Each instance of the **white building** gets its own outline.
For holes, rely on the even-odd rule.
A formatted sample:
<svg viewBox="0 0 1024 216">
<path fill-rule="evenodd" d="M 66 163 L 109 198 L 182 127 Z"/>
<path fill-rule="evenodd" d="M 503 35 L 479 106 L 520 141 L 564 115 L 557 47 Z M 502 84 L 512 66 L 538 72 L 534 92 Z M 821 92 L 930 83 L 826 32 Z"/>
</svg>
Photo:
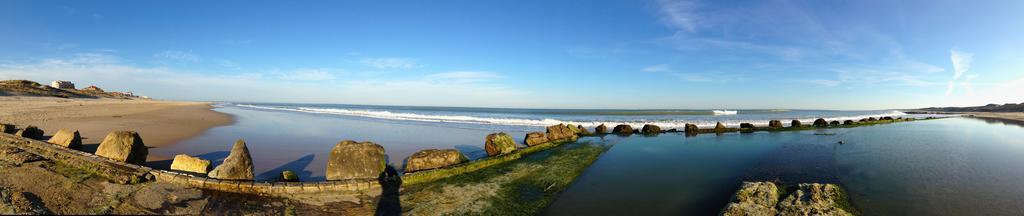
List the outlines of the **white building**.
<svg viewBox="0 0 1024 216">
<path fill-rule="evenodd" d="M 63 89 L 75 89 L 75 85 L 71 82 L 70 81 L 56 80 L 57 81 L 53 81 L 50 86 L 54 88 Z"/>
</svg>

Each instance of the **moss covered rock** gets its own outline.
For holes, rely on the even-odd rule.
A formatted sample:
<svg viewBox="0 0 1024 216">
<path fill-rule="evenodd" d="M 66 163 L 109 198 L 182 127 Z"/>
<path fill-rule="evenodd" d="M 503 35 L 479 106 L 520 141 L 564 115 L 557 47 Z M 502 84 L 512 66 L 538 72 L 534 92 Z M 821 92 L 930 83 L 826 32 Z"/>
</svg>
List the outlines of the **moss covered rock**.
<svg viewBox="0 0 1024 216">
<path fill-rule="evenodd" d="M 694 124 L 685 124 L 684 128 L 684 132 L 688 134 L 695 134 L 699 132 L 699 128 Z"/>
<path fill-rule="evenodd" d="M 840 187 L 834 184 L 805 183 L 799 184 L 797 189 L 777 204 L 778 215 L 854 215 L 841 207 L 848 203 L 845 193 Z"/>
<path fill-rule="evenodd" d="M 404 172 L 409 173 L 417 171 L 433 169 L 446 167 L 462 163 L 468 161 L 468 158 L 456 149 L 445 149 L 443 150 L 433 149 L 419 151 L 410 156 L 406 162 Z"/>
<path fill-rule="evenodd" d="M 575 128 L 572 128 L 563 124 L 554 125 L 546 127 L 546 135 L 549 141 L 555 141 L 567 139 L 575 139 L 577 135 L 576 136 Z"/>
<path fill-rule="evenodd" d="M 633 129 L 630 125 L 622 124 L 621 124 L 614 127 L 612 132 L 616 134 L 625 135 L 632 134 L 634 130 Z"/>
<path fill-rule="evenodd" d="M 728 216 L 771 216 L 776 214 L 775 206 L 778 202 L 780 196 L 778 188 L 773 182 L 743 182 L 739 190 L 734 194 L 730 203 L 722 210 L 721 215 Z"/>
<path fill-rule="evenodd" d="M 527 145 L 528 146 L 533 146 L 541 144 L 546 143 L 549 141 L 544 133 L 540 132 L 533 132 L 526 134 L 526 135 L 523 143 Z"/>
<path fill-rule="evenodd" d="M 299 176 L 294 172 L 290 170 L 284 170 L 279 177 L 278 181 L 283 182 L 299 182 L 300 180 Z"/>
<path fill-rule="evenodd" d="M 251 156 L 247 148 L 246 142 L 241 138 L 234 143 L 230 152 L 227 158 L 225 158 L 224 162 L 209 172 L 208 176 L 212 178 L 230 180 L 254 180 L 254 169 Z"/>
<path fill-rule="evenodd" d="M 799 127 L 803 126 L 802 125 L 801 121 L 797 120 L 792 120 L 791 123 L 791 127 L 795 128 Z"/>
<path fill-rule="evenodd" d="M 373 142 L 357 142 L 350 140 L 344 140 L 335 145 L 331 152 L 327 166 L 326 175 L 327 180 L 363 179 L 372 178 L 378 178 L 380 174 L 384 171 L 386 164 L 385 155 L 385 151 L 383 147 Z"/>
<path fill-rule="evenodd" d="M 608 129 L 606 125 L 602 124 L 600 125 L 598 125 L 595 129 L 595 133 L 600 134 L 604 134 L 608 133 Z"/>
<path fill-rule="evenodd" d="M 813 126 L 818 127 L 826 127 L 828 126 L 828 122 L 825 120 L 821 118 L 817 119 L 813 122 Z"/>
<path fill-rule="evenodd" d="M 769 127 L 772 128 L 782 128 L 783 126 L 781 122 L 782 121 L 776 120 L 770 120 L 769 123 Z"/>
<path fill-rule="evenodd" d="M 489 156 L 493 156 L 510 153 L 516 150 L 516 145 L 512 138 L 506 133 L 501 132 L 487 135 L 485 139 L 485 150 Z M 548 137 L 552 136 L 549 133 Z"/>
</svg>

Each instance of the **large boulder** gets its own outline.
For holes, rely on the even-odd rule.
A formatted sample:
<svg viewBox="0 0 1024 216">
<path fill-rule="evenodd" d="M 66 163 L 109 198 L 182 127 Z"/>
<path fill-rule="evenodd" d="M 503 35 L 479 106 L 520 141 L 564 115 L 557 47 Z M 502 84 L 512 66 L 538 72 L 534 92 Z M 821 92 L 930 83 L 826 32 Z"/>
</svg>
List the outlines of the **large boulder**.
<svg viewBox="0 0 1024 216">
<path fill-rule="evenodd" d="M 727 127 L 722 123 L 721 122 L 717 122 L 715 127 L 714 130 L 717 133 L 721 133 L 726 131 L 727 129 Z"/>
<path fill-rule="evenodd" d="M 792 120 L 791 123 L 791 127 L 793 128 L 797 128 L 802 126 L 802 125 L 801 121 L 797 120 Z"/>
<path fill-rule="evenodd" d="M 772 216 L 776 214 L 775 207 L 780 196 L 778 188 L 773 182 L 743 182 L 740 189 L 734 194 L 730 203 L 722 210 L 721 215 L 726 216 Z"/>
<path fill-rule="evenodd" d="M 0 123 L 0 133 L 14 133 L 18 130 L 16 130 L 14 125 Z"/>
<path fill-rule="evenodd" d="M 138 133 L 134 131 L 115 131 L 108 134 L 100 144 L 96 151 L 96 155 L 118 161 L 141 165 L 144 164 L 148 155 L 148 150 Z"/>
<path fill-rule="evenodd" d="M 541 144 L 546 143 L 549 141 L 544 133 L 540 132 L 532 132 L 527 134 L 526 135 L 523 142 L 523 143 L 527 145 L 528 146 L 533 146 Z"/>
<path fill-rule="evenodd" d="M 845 197 L 845 192 L 838 186 L 834 184 L 803 183 L 798 185 L 798 189 L 777 204 L 778 215 L 854 215 L 839 207 L 846 203 Z"/>
<path fill-rule="evenodd" d="M 874 117 L 870 117 L 866 120 L 871 121 L 877 121 L 878 119 Z"/>
<path fill-rule="evenodd" d="M 843 125 L 853 125 L 854 123 L 854 121 L 852 120 L 845 120 L 844 122 L 843 120 Z"/>
<path fill-rule="evenodd" d="M 40 140 L 42 139 L 44 135 L 44 131 L 40 129 L 39 129 L 35 126 L 27 126 L 27 127 L 17 131 L 14 135 L 26 138 Z"/>
<path fill-rule="evenodd" d="M 208 176 L 215 179 L 234 180 L 254 180 L 254 171 L 252 160 L 248 149 L 246 143 L 243 139 L 238 139 L 233 145 L 228 157 L 224 159 L 223 163 L 218 166 L 209 172 Z M 331 157 L 333 160 L 333 151 Z"/>
<path fill-rule="evenodd" d="M 884 116 L 886 117 L 883 117 L 879 120 L 885 120 L 890 121 L 894 120 L 893 118 L 889 116 Z"/>
<path fill-rule="evenodd" d="M 684 132 L 688 134 L 695 134 L 699 132 L 699 128 L 694 124 L 685 124 L 684 127 Z"/>
<path fill-rule="evenodd" d="M 741 123 L 740 126 L 740 128 L 745 129 L 753 129 L 754 127 L 754 125 L 750 123 Z"/>
<path fill-rule="evenodd" d="M 781 122 L 782 121 L 776 120 L 770 120 L 769 123 L 769 127 L 772 128 L 782 128 L 783 126 Z"/>
<path fill-rule="evenodd" d="M 813 126 L 818 127 L 827 127 L 829 122 L 821 118 L 818 118 L 820 119 L 816 119 L 813 123 Z"/>
<path fill-rule="evenodd" d="M 600 134 L 604 134 L 608 133 L 608 127 L 603 124 L 599 124 L 595 129 L 595 133 Z"/>
<path fill-rule="evenodd" d="M 294 172 L 290 170 L 284 170 L 280 175 L 278 181 L 283 182 L 299 182 L 300 180 L 299 176 Z"/>
<path fill-rule="evenodd" d="M 404 169 L 406 173 L 409 173 L 417 171 L 441 168 L 462 163 L 468 161 L 467 157 L 457 150 L 453 149 L 438 150 L 436 149 L 428 149 L 419 151 L 410 156 L 407 161 Z"/>
<path fill-rule="evenodd" d="M 571 124 L 567 124 L 566 126 L 569 131 L 573 134 L 579 135 L 578 134 L 582 133 L 577 126 L 578 125 Z"/>
<path fill-rule="evenodd" d="M 64 147 L 77 150 L 81 150 L 82 144 L 82 140 L 79 131 L 73 131 L 66 129 L 61 129 L 53 135 L 47 142 Z"/>
<path fill-rule="evenodd" d="M 331 152 L 327 166 L 326 175 L 327 180 L 366 179 L 374 179 L 379 177 L 386 167 L 385 152 L 384 147 L 372 142 L 357 142 L 349 140 L 344 140 L 335 145 Z"/>
<path fill-rule="evenodd" d="M 633 132 L 633 130 L 631 126 L 626 124 L 621 124 L 614 127 L 612 132 L 617 134 L 624 135 L 632 134 Z"/>
<path fill-rule="evenodd" d="M 659 126 L 650 124 L 646 124 L 642 127 L 641 132 L 641 133 L 648 134 L 657 134 L 662 132 L 661 128 Z"/>
<path fill-rule="evenodd" d="M 193 157 L 185 154 L 179 154 L 174 157 L 170 169 L 175 170 L 188 172 L 202 174 L 207 174 L 210 169 L 211 163 L 209 160 L 202 159 L 197 157 Z"/>
<path fill-rule="evenodd" d="M 488 155 L 489 156 L 493 156 L 510 153 L 516 150 L 516 145 L 512 138 L 507 134 L 501 132 L 487 135 L 485 139 L 485 149 Z M 550 133 L 548 136 L 550 137 Z"/>
<path fill-rule="evenodd" d="M 549 141 L 558 141 L 566 139 L 573 139 L 577 136 L 575 132 L 574 133 L 574 129 L 562 124 L 555 125 L 546 127 L 546 135 Z"/>
</svg>

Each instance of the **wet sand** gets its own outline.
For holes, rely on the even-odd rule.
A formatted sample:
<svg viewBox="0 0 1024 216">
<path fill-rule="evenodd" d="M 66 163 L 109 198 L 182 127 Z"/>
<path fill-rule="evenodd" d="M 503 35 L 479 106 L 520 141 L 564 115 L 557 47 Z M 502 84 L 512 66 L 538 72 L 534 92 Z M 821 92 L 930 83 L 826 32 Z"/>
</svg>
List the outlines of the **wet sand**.
<svg viewBox="0 0 1024 216">
<path fill-rule="evenodd" d="M 78 130 L 81 134 L 87 152 L 90 147 L 94 148 L 109 132 L 117 130 L 137 130 L 148 147 L 164 147 L 202 134 L 210 128 L 231 124 L 234 120 L 231 115 L 213 111 L 210 103 L 148 100 L 88 99 L 70 99 L 43 97 L 21 97 L 5 96 L 0 98 L 0 122 L 15 125 L 21 128 L 31 124 L 45 130 L 47 137 L 62 128 Z M 150 156 L 149 161 L 167 158 Z"/>
</svg>

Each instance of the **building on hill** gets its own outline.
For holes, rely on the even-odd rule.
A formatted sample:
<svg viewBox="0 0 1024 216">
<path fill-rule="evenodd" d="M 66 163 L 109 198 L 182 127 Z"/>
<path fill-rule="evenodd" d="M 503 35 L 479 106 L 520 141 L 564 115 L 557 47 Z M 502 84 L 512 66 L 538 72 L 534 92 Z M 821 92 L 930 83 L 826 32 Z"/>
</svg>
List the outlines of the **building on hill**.
<svg viewBox="0 0 1024 216">
<path fill-rule="evenodd" d="M 59 80 L 55 80 L 57 81 L 53 81 L 50 86 L 54 88 L 63 89 L 75 89 L 75 84 L 69 81 Z"/>
<path fill-rule="evenodd" d="M 98 87 L 94 86 L 90 86 L 85 88 L 82 90 L 87 91 L 91 91 L 104 92 L 104 90 Z"/>
<path fill-rule="evenodd" d="M 121 96 L 130 97 L 134 97 L 134 96 L 133 92 L 111 92 L 112 95 Z"/>
</svg>

